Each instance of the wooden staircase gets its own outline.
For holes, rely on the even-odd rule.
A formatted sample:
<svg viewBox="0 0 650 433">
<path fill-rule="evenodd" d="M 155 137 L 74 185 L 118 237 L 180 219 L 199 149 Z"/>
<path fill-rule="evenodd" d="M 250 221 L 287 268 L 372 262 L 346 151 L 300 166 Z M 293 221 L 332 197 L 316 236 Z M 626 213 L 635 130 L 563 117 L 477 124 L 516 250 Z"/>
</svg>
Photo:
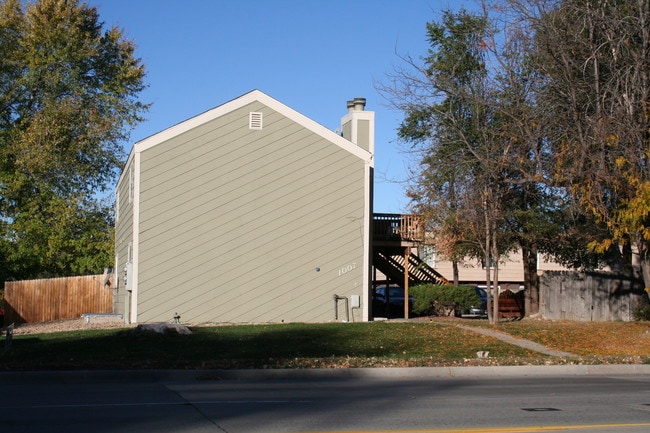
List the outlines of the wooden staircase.
<svg viewBox="0 0 650 433">
<path fill-rule="evenodd" d="M 375 268 L 383 273 L 391 281 L 403 284 L 405 276 L 405 256 L 402 249 L 396 248 L 391 249 L 387 248 L 376 248 L 374 254 L 374 264 Z M 428 283 L 433 284 L 448 285 L 452 284 L 446 278 L 436 271 L 414 254 L 408 255 L 408 276 L 409 286 Z"/>
</svg>

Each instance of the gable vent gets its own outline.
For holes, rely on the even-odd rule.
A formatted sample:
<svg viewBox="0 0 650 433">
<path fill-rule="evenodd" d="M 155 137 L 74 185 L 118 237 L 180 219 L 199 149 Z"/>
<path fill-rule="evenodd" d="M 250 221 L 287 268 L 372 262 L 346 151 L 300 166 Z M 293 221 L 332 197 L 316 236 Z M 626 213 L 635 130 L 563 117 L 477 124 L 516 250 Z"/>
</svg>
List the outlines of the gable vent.
<svg viewBox="0 0 650 433">
<path fill-rule="evenodd" d="M 263 113 L 259 112 L 250 112 L 249 115 L 249 129 L 254 130 L 261 130 L 263 127 Z"/>
</svg>

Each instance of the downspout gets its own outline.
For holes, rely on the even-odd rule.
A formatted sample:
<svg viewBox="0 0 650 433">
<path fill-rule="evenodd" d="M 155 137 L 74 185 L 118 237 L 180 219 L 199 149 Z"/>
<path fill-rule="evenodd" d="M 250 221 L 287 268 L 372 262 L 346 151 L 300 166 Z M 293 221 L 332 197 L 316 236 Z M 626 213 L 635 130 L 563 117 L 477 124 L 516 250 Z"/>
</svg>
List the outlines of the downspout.
<svg viewBox="0 0 650 433">
<path fill-rule="evenodd" d="M 371 294 L 372 266 L 373 234 L 372 228 L 373 214 L 373 209 L 372 205 L 373 197 L 373 176 L 374 172 L 372 155 L 369 160 L 365 162 L 365 181 L 364 226 L 364 235 L 363 246 L 364 250 L 363 263 L 363 298 L 362 321 L 369 321 L 371 314 L 372 299 Z"/>
<path fill-rule="evenodd" d="M 344 302 L 346 314 L 346 322 L 350 322 L 349 304 L 348 297 L 344 296 L 340 296 L 335 294 L 333 295 L 334 305 L 335 320 L 338 321 L 338 302 L 339 300 L 343 300 Z"/>
<path fill-rule="evenodd" d="M 374 195 L 374 157 L 375 135 L 375 121 L 374 112 L 363 111 L 369 123 L 368 138 L 368 147 L 369 157 L 365 162 L 365 202 L 364 211 L 366 216 L 364 224 L 365 237 L 366 237 L 364 248 L 364 266 L 365 272 L 363 284 L 363 288 L 365 303 L 363 310 L 363 321 L 369 321 L 371 317 L 372 299 L 372 272 L 373 242 L 373 229 L 374 211 L 373 207 Z M 363 103 L 363 108 L 365 108 L 365 99 L 358 101 Z"/>
</svg>

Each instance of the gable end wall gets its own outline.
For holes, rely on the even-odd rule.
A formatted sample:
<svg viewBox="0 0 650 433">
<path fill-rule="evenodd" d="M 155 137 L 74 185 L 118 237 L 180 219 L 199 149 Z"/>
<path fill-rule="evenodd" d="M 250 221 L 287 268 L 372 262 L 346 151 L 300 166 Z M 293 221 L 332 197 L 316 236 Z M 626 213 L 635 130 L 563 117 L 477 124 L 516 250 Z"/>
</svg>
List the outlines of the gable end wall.
<svg viewBox="0 0 650 433">
<path fill-rule="evenodd" d="M 293 321 L 320 322 L 334 319 L 334 296 L 362 295 L 363 283 L 365 164 L 361 159 L 259 102 L 253 102 L 145 150 L 141 154 L 138 298 L 138 322 L 168 321 L 178 312 L 184 322 L 268 322 Z M 249 113 L 253 111 L 264 113 L 263 130 L 248 129 Z"/>
</svg>

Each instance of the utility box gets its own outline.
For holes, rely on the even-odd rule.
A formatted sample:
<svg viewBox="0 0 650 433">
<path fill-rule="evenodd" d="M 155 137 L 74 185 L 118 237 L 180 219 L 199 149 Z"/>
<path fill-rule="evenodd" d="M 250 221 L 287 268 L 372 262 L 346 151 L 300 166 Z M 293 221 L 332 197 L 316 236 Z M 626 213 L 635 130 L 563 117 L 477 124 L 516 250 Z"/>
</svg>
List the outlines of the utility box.
<svg viewBox="0 0 650 433">
<path fill-rule="evenodd" d="M 350 298 L 351 304 L 351 308 L 353 309 L 357 309 L 361 307 L 360 299 L 360 295 L 351 295 Z"/>
<path fill-rule="evenodd" d="M 133 280 L 132 271 L 133 268 L 132 263 L 128 262 L 124 268 L 123 273 L 123 277 L 125 288 L 128 291 L 132 291 L 132 284 Z"/>
</svg>

